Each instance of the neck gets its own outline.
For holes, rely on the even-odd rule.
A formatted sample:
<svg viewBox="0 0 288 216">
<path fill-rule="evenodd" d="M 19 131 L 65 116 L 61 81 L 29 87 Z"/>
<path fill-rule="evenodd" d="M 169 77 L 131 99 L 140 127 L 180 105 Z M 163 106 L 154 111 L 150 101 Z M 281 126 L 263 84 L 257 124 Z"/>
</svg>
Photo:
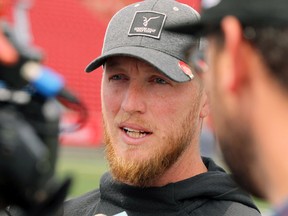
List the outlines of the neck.
<svg viewBox="0 0 288 216">
<path fill-rule="evenodd" d="M 207 169 L 203 162 L 199 152 L 199 149 L 196 150 L 194 149 L 192 143 L 188 148 L 180 157 L 175 164 L 172 165 L 161 177 L 157 179 L 157 181 L 152 185 L 158 187 L 166 185 L 170 183 L 173 183 L 187 179 L 202 173 L 207 172 Z"/>
</svg>

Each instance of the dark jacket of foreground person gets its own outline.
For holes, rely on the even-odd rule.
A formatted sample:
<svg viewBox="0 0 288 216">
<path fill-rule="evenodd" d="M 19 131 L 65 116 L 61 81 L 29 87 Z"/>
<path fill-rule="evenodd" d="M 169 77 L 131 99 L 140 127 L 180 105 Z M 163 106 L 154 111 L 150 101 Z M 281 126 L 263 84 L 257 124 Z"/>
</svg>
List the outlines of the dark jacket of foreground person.
<svg viewBox="0 0 288 216">
<path fill-rule="evenodd" d="M 124 216 L 175 216 L 186 216 L 190 215 L 201 216 L 206 216 L 210 215 L 217 216 L 257 216 L 261 214 L 248 195 L 240 189 L 237 186 L 228 174 L 221 168 L 216 165 L 212 160 L 205 158 L 204 162 L 209 171 L 207 172 L 176 183 L 169 184 L 163 187 L 142 188 L 131 186 L 121 183 L 115 181 L 109 173 L 104 174 L 101 179 L 100 185 L 100 189 L 92 191 L 80 197 L 66 201 L 64 208 L 64 216 L 94 216 L 98 214 L 103 214 L 109 216 L 115 215 Z"/>
</svg>

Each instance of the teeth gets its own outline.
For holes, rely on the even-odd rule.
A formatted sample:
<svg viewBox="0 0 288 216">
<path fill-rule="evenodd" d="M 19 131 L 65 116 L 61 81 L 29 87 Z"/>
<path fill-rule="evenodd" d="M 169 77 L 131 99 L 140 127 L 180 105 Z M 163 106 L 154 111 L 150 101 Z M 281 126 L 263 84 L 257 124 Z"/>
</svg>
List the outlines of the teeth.
<svg viewBox="0 0 288 216">
<path fill-rule="evenodd" d="M 127 135 L 133 138 L 141 138 L 146 136 L 148 134 L 144 131 L 141 131 L 128 128 L 123 128 L 124 132 L 125 131 Z"/>
</svg>

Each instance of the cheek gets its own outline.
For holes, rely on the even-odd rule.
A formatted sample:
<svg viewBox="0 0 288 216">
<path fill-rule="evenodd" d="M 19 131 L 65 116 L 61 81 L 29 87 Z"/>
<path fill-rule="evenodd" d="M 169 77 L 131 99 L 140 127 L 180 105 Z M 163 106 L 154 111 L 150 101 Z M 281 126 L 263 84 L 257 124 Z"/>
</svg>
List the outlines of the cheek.
<svg viewBox="0 0 288 216">
<path fill-rule="evenodd" d="M 156 106 L 158 105 L 154 105 L 153 108 L 157 114 L 156 116 L 160 118 L 163 122 L 162 121 L 163 126 L 167 127 L 168 131 L 172 128 L 178 127 L 184 119 L 186 119 L 190 112 L 195 109 L 195 106 L 196 100 L 192 98 L 192 96 L 188 99 L 186 95 L 185 97 L 181 98 L 179 97 L 174 100 L 170 100 L 158 107 Z"/>
<path fill-rule="evenodd" d="M 116 113 L 119 111 L 121 104 L 121 97 L 119 93 L 119 92 L 111 90 L 112 89 L 107 88 L 103 87 L 105 88 L 102 88 L 101 99 L 101 101 L 103 113 Z"/>
<path fill-rule="evenodd" d="M 158 113 L 157 115 L 161 116 L 165 116 L 169 118 L 172 115 L 177 113 L 179 109 L 181 101 L 177 100 L 177 97 L 174 97 L 170 95 L 170 96 L 162 98 L 161 97 L 157 97 L 150 101 L 150 109 L 154 109 L 153 110 L 154 113 Z"/>
</svg>

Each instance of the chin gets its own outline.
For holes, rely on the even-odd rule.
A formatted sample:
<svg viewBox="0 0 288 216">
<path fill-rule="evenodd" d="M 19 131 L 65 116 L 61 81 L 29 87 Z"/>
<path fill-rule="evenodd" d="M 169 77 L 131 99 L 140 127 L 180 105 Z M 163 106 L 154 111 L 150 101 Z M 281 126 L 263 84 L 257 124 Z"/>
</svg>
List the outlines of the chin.
<svg viewBox="0 0 288 216">
<path fill-rule="evenodd" d="M 143 153 L 143 149 L 142 151 L 140 150 L 136 151 L 134 150 L 132 151 L 128 150 L 124 152 L 123 152 L 120 154 L 118 154 L 119 156 L 120 157 L 126 161 L 129 162 L 139 163 L 143 161 L 149 161 L 151 158 L 152 154 L 150 153 Z"/>
</svg>

